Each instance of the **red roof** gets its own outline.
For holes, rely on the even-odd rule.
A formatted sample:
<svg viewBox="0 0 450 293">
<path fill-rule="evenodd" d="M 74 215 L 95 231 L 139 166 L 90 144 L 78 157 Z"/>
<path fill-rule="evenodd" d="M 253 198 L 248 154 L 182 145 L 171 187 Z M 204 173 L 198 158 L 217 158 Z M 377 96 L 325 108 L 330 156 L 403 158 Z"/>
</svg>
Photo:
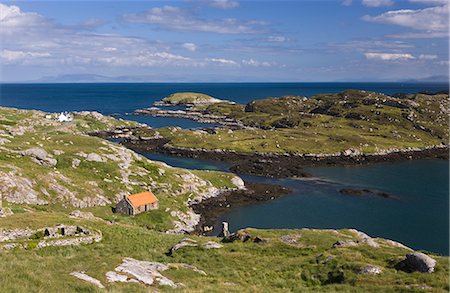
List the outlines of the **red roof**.
<svg viewBox="0 0 450 293">
<path fill-rule="evenodd" d="M 155 195 L 151 192 L 149 191 L 145 191 L 147 192 L 140 192 L 142 193 L 135 194 L 128 196 L 128 199 L 133 206 L 137 208 L 138 207 L 142 205 L 151 204 L 157 202 L 158 200 Z"/>
</svg>

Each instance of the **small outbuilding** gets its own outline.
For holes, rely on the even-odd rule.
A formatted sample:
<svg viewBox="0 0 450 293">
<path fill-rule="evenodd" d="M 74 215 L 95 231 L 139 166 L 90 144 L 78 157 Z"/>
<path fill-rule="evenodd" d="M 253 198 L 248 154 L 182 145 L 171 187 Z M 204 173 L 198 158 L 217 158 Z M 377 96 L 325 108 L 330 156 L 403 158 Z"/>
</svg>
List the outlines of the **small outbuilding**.
<svg viewBox="0 0 450 293">
<path fill-rule="evenodd" d="M 154 194 L 148 191 L 143 192 L 124 197 L 116 206 L 115 212 L 130 215 L 134 215 L 151 210 L 157 209 L 159 206 L 158 200 Z"/>
</svg>

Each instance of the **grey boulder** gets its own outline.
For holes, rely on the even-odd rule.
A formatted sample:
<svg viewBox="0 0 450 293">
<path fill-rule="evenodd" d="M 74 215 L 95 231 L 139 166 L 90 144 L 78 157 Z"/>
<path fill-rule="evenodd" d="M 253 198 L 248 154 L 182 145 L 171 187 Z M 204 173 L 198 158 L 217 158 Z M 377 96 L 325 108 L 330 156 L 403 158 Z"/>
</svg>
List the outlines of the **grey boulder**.
<svg viewBox="0 0 450 293">
<path fill-rule="evenodd" d="M 436 265 L 436 260 L 423 253 L 418 252 L 414 252 L 406 255 L 406 259 L 404 260 L 404 264 L 406 265 L 408 269 L 412 271 L 416 271 L 426 273 L 433 273 Z"/>
</svg>

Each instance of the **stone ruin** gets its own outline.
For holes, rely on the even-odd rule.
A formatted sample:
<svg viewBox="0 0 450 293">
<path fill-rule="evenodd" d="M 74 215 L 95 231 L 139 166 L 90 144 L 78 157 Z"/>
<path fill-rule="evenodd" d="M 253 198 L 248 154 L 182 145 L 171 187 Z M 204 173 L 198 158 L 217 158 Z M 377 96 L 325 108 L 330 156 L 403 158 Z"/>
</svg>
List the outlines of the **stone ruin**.
<svg viewBox="0 0 450 293">
<path fill-rule="evenodd" d="M 33 230 L 28 228 L 22 229 L 0 230 L 0 249 L 5 249 L 7 250 L 15 248 L 41 248 L 49 246 L 55 246 L 78 245 L 82 243 L 87 244 L 91 244 L 102 240 L 102 235 L 100 231 L 90 230 L 82 226 L 60 225 Z"/>
</svg>

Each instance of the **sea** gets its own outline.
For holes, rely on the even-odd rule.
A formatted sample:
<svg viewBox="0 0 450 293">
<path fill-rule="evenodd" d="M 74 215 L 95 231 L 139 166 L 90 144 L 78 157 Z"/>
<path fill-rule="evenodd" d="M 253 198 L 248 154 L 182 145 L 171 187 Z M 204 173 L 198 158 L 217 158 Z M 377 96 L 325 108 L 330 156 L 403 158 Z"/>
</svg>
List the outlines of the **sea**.
<svg viewBox="0 0 450 293">
<path fill-rule="evenodd" d="M 306 169 L 315 177 L 311 179 L 277 179 L 254 176 L 242 176 L 245 180 L 283 185 L 292 190 L 290 194 L 271 201 L 237 207 L 230 207 L 229 211 L 221 215 L 215 226 L 217 231 L 222 221 L 228 221 L 232 231 L 245 227 L 266 228 L 355 228 L 375 237 L 381 237 L 398 241 L 414 249 L 449 255 L 449 162 L 444 160 L 426 159 L 401 162 L 345 167 L 316 167 Z M 448 90 L 448 83 L 83 83 L 71 84 L 0 84 L 0 106 L 42 110 L 52 112 L 89 110 L 145 123 L 153 127 L 178 126 L 184 128 L 199 128 L 216 126 L 178 118 L 141 116 L 131 115 L 135 109 L 150 107 L 156 101 L 172 93 L 186 91 L 206 93 L 215 97 L 243 103 L 256 99 L 286 95 L 310 96 L 321 93 L 334 93 L 349 89 L 358 89 L 388 94 L 401 93 L 434 92 Z M 227 171 L 230 166 L 225 163 L 150 153 L 141 153 L 150 159 L 162 161 L 174 166 L 186 168 Z M 374 195 L 362 196 L 350 196 L 339 193 L 342 188 L 364 188 L 388 193 L 393 197 L 387 198 Z"/>
</svg>

